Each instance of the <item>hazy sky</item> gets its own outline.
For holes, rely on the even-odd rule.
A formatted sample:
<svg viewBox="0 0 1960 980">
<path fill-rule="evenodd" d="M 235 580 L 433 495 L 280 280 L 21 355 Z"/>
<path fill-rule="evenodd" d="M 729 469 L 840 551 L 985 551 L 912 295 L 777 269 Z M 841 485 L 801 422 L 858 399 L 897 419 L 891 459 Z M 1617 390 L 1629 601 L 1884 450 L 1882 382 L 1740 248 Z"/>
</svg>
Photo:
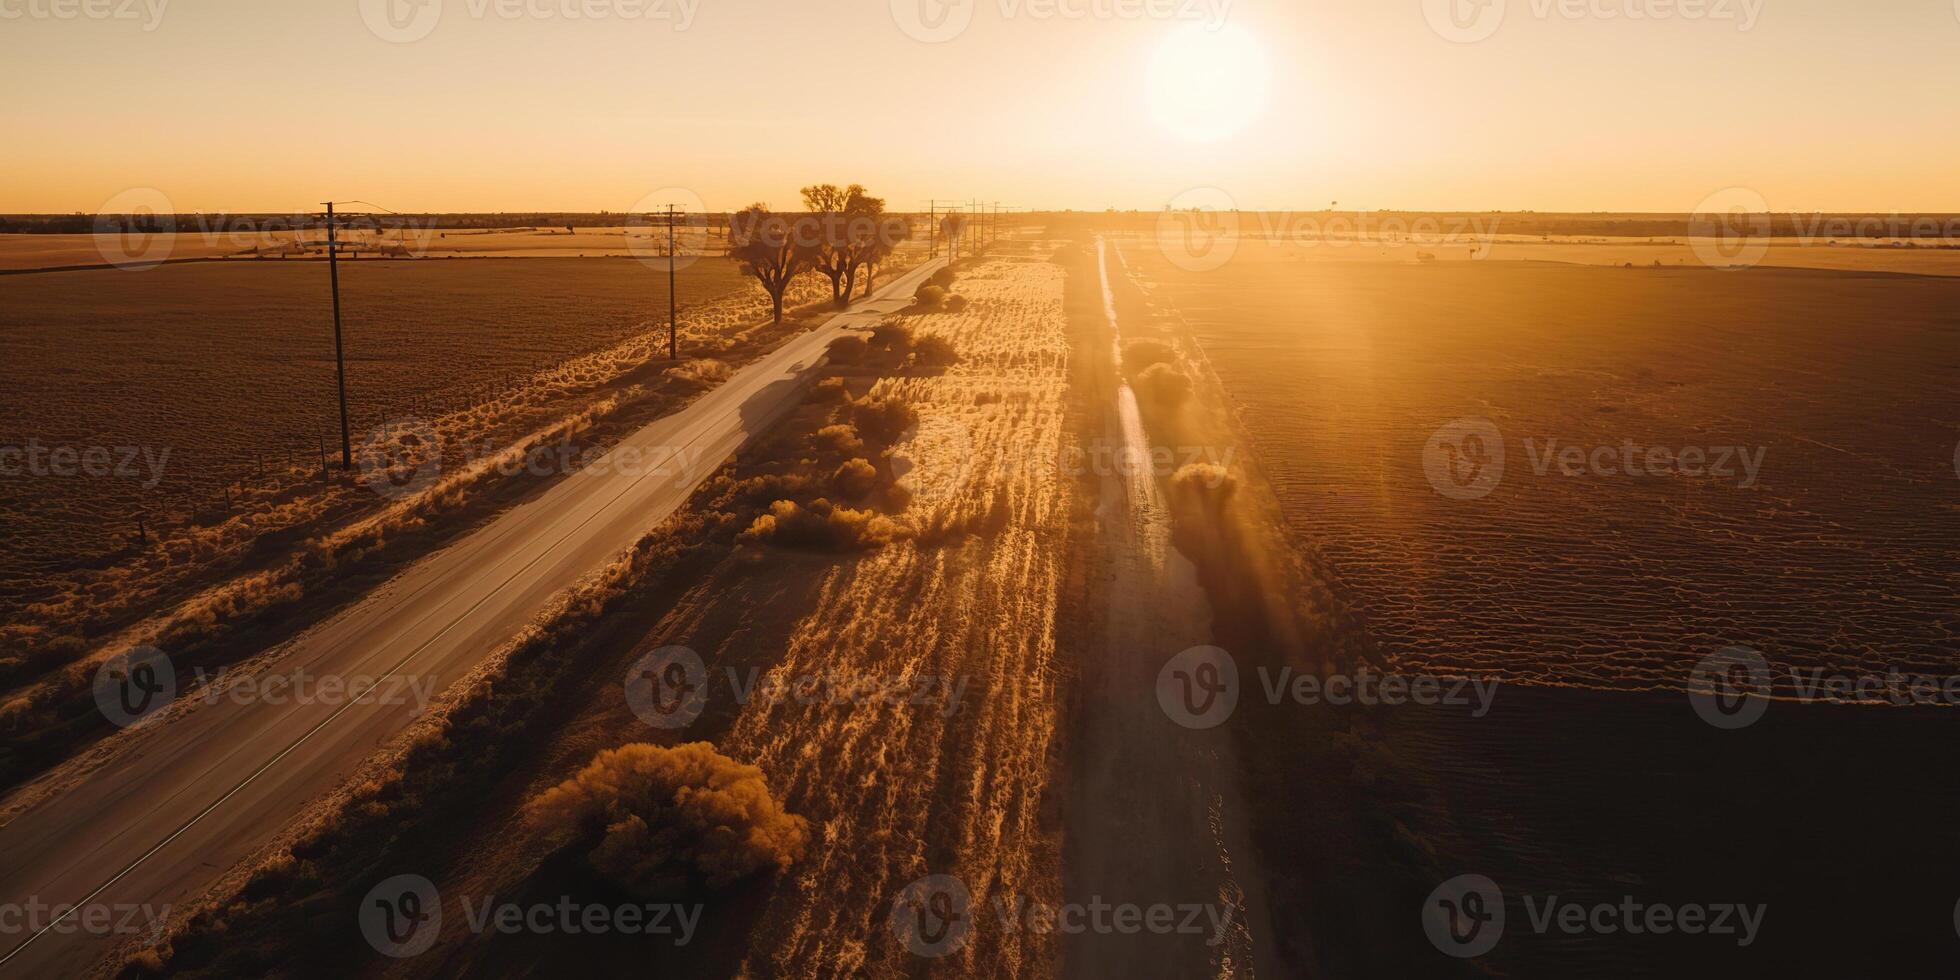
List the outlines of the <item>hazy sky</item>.
<svg viewBox="0 0 1960 980">
<path fill-rule="evenodd" d="M 788 206 L 802 182 L 859 180 L 906 209 L 933 197 L 979 197 L 1029 208 L 1157 208 L 1196 185 L 1221 188 L 1242 207 L 1294 207 L 1687 211 L 1721 188 L 1750 187 L 1774 209 L 1960 211 L 1960 13 L 1952 0 L 965 0 L 443 0 L 279 0 L 0 0 L 1 212 L 92 211 L 128 188 L 156 188 L 180 211 L 302 210 L 328 198 L 365 199 L 396 210 L 627 210 L 658 188 L 685 187 L 717 210 L 759 199 Z M 959 28 L 940 44 L 912 37 Z"/>
</svg>

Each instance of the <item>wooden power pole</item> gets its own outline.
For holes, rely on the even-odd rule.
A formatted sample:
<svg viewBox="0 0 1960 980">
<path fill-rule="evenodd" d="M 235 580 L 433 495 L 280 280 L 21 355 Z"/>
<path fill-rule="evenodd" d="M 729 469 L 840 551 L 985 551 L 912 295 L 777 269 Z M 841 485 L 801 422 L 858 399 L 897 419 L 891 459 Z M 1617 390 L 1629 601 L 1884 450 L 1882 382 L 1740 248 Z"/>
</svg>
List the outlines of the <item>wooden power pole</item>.
<svg viewBox="0 0 1960 980">
<path fill-rule="evenodd" d="M 342 328 L 342 320 L 337 271 L 337 246 L 335 234 L 334 203 L 325 201 L 326 213 L 327 235 L 334 330 L 337 382 L 342 448 L 343 470 L 352 470 L 351 437 L 347 406 Z"/>
<path fill-rule="evenodd" d="M 676 275 L 677 255 L 675 244 L 675 232 L 676 208 L 671 202 L 667 207 L 667 213 L 669 236 L 669 295 L 670 317 L 670 360 L 677 360 L 677 279 Z"/>
</svg>

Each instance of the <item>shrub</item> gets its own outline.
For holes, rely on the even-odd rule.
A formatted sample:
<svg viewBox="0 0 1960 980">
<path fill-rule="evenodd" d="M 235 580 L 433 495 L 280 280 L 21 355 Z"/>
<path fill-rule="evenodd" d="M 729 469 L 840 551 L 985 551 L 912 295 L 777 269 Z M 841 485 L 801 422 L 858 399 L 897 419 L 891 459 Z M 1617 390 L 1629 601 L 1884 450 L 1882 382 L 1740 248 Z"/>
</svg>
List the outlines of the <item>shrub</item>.
<svg viewBox="0 0 1960 980">
<path fill-rule="evenodd" d="M 935 271 L 927 280 L 927 284 L 938 286 L 949 291 L 956 279 L 956 272 L 950 264 Z"/>
<path fill-rule="evenodd" d="M 878 324 L 872 329 L 870 343 L 875 347 L 882 350 L 908 350 L 914 341 L 914 334 L 910 326 L 899 320 L 888 320 Z"/>
<path fill-rule="evenodd" d="M 968 300 L 964 296 L 956 294 L 951 294 L 946 297 L 944 304 L 945 311 L 951 313 L 959 313 L 965 310 L 968 304 Z"/>
<path fill-rule="evenodd" d="M 1221 465 L 1210 463 L 1189 463 L 1172 473 L 1171 484 L 1173 495 L 1202 504 L 1207 510 L 1216 511 L 1222 510 L 1235 494 L 1238 486 L 1237 478 Z"/>
<path fill-rule="evenodd" d="M 1191 386 L 1188 378 L 1169 364 L 1155 364 L 1145 369 L 1135 377 L 1136 391 L 1140 399 L 1145 405 L 1155 408 L 1173 408 L 1182 404 L 1188 396 Z"/>
<path fill-rule="evenodd" d="M 915 293 L 915 300 L 920 307 L 932 310 L 939 310 L 943 305 L 947 295 L 947 290 L 942 286 L 930 283 L 920 286 Z"/>
<path fill-rule="evenodd" d="M 587 860 L 603 877 L 638 895 L 658 895 L 687 885 L 692 878 L 720 888 L 757 872 L 785 870 L 800 858 L 809 838 L 805 819 L 785 812 L 769 792 L 762 771 L 724 756 L 704 741 L 668 748 L 639 742 L 600 752 L 578 775 L 539 795 L 527 805 L 527 816 L 542 827 L 570 826 L 597 842 Z"/>
<path fill-rule="evenodd" d="M 917 413 L 906 403 L 892 399 L 867 398 L 853 403 L 849 413 L 858 432 L 864 437 L 881 445 L 889 445 L 917 423 Z"/>
<path fill-rule="evenodd" d="M 863 444 L 854 426 L 847 424 L 832 424 L 819 429 L 812 436 L 812 444 L 821 449 L 839 453 L 855 453 L 863 449 Z"/>
<path fill-rule="evenodd" d="M 823 497 L 804 505 L 788 500 L 779 500 L 772 504 L 768 513 L 758 516 L 752 524 L 738 536 L 738 541 L 745 544 L 773 543 L 781 546 L 830 551 L 870 550 L 882 547 L 898 537 L 898 527 L 890 519 L 870 511 L 836 507 Z"/>
<path fill-rule="evenodd" d="M 1155 364 L 1174 364 L 1176 360 L 1175 353 L 1169 345 L 1160 341 L 1146 339 L 1134 341 L 1124 347 L 1123 354 L 1124 368 L 1133 373 L 1140 372 Z"/>
<path fill-rule="evenodd" d="M 868 349 L 865 339 L 859 336 L 846 334 L 833 341 L 829 348 L 829 356 L 832 361 L 841 364 L 857 364 L 862 362 Z"/>
<path fill-rule="evenodd" d="M 841 496 L 852 499 L 862 498 L 877 486 L 878 472 L 870 462 L 862 458 L 852 458 L 839 466 L 832 478 L 832 484 Z"/>
<path fill-rule="evenodd" d="M 947 366 L 959 360 L 958 355 L 951 343 L 944 338 L 936 335 L 923 338 L 915 342 L 912 347 L 912 353 L 919 364 L 934 366 Z"/>
</svg>

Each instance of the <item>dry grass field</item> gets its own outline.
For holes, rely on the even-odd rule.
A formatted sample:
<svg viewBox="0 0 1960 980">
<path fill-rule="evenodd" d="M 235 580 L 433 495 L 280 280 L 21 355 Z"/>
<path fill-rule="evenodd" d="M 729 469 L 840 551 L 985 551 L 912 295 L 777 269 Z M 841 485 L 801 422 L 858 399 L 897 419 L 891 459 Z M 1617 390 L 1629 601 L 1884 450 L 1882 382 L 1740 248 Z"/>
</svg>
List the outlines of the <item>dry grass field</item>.
<svg viewBox="0 0 1960 980">
<path fill-rule="evenodd" d="M 323 266 L 198 264 L 142 272 L 99 271 L 0 278 L 0 444 L 135 448 L 158 464 L 111 475 L 7 479 L 0 487 L 9 540 L 0 574 L 9 582 L 60 570 L 119 549 L 138 509 L 149 510 L 153 524 L 167 514 L 222 507 L 222 486 L 258 476 L 260 464 L 316 470 L 320 442 L 338 455 L 332 318 Z M 634 261 L 346 263 L 342 273 L 349 408 L 356 439 L 389 419 L 430 418 L 494 397 L 546 367 L 646 332 L 665 319 L 667 278 Z M 701 262 L 685 271 L 680 290 L 691 306 L 750 290 L 731 262 Z"/>
<path fill-rule="evenodd" d="M 1230 399 L 1295 531 L 1325 558 L 1392 662 L 1408 670 L 1457 671 L 1546 684 L 1676 689 L 1699 657 L 1731 643 L 1754 647 L 1779 664 L 1840 670 L 1951 669 L 1959 629 L 1950 556 L 1960 525 L 1952 494 L 1960 420 L 1947 410 L 1960 346 L 1960 283 L 1930 277 L 1784 270 L 1626 269 L 1514 262 L 1420 265 L 1393 262 L 1289 263 L 1275 253 L 1250 249 L 1215 271 L 1184 272 L 1148 246 L 1123 249 L 1153 300 L 1191 332 Z M 1504 471 L 1485 496 L 1456 500 L 1433 487 L 1424 468 L 1438 429 L 1462 418 L 1489 418 L 1501 435 Z M 1711 472 L 1697 477 L 1646 463 L 1649 449 L 1705 451 Z M 1585 450 L 1575 476 L 1545 453 Z M 1629 439 L 1637 473 L 1625 474 Z"/>
</svg>

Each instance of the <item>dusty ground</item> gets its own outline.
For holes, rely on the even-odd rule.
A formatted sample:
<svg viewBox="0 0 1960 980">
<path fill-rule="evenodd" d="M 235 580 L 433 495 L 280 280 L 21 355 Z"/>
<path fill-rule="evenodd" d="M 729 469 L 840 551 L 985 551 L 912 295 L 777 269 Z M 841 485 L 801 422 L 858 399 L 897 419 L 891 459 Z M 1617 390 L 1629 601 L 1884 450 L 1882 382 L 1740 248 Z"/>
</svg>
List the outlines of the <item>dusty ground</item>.
<svg viewBox="0 0 1960 980">
<path fill-rule="evenodd" d="M 813 824 L 810 852 L 785 878 L 712 902 L 705 938 L 685 949 L 580 947 L 580 956 L 716 975 L 786 976 L 1041 975 L 1057 969 L 1057 937 L 999 919 L 997 903 L 1061 903 L 1059 820 L 1054 782 L 1061 737 L 1056 726 L 1069 667 L 1056 647 L 1060 618 L 1081 586 L 1069 580 L 1070 485 L 1051 464 L 1064 440 L 1069 346 L 1062 306 L 1063 273 L 1039 250 L 1004 245 L 995 257 L 965 266 L 954 290 L 971 301 L 965 312 L 900 316 L 920 335 L 950 341 L 960 360 L 946 369 L 877 380 L 845 368 L 842 375 L 864 395 L 902 399 L 920 413 L 917 429 L 894 450 L 894 471 L 914 496 L 899 520 L 908 535 L 876 552 L 841 557 L 778 549 L 741 552 L 676 598 L 614 662 L 595 671 L 590 700 L 468 833 L 470 861 L 454 864 L 443 890 L 551 894 L 563 885 L 562 859 L 517 823 L 509 805 L 561 778 L 598 748 L 628 741 L 711 740 L 732 757 L 760 765 L 790 808 Z M 706 714 L 682 731 L 653 730 L 628 712 L 616 680 L 640 653 L 676 643 L 698 651 L 713 677 Z M 931 874 L 955 875 L 971 890 L 975 933 L 942 959 L 909 953 L 892 927 L 892 900 L 908 883 Z M 869 682 L 921 693 L 916 703 L 813 703 L 736 695 L 751 670 L 763 678 Z M 469 968 L 502 974 L 549 961 L 557 948 L 543 941 L 457 942 L 401 970 Z M 788 439 L 818 423 L 821 405 L 784 424 Z M 765 462 L 783 446 L 767 443 L 745 456 Z"/>
<path fill-rule="evenodd" d="M 1763 270 L 1734 277 L 1709 272 L 1587 269 L 1531 264 L 1273 266 L 1239 259 L 1207 274 L 1168 269 L 1153 249 L 1126 247 L 1157 323 L 1201 350 L 1296 558 L 1344 599 L 1349 651 L 1410 671 L 1485 674 L 1551 686 L 1501 685 L 1487 715 L 1454 705 L 1356 708 L 1243 701 L 1235 722 L 1254 748 L 1245 753 L 1276 938 L 1289 971 L 1313 976 L 1808 974 L 1860 973 L 1874 957 L 1927 970 L 1950 955 L 1953 847 L 1934 824 L 1955 794 L 1923 774 L 1946 763 L 1948 710 L 1771 702 L 1762 722 L 1737 732 L 1704 724 L 1684 694 L 1687 669 L 1715 641 L 1759 643 L 1776 665 L 1952 670 L 1952 584 L 1940 549 L 1956 535 L 1945 499 L 1955 429 L 1938 395 L 1953 326 L 1943 280 Z M 1423 444 L 1435 426 L 1466 413 L 1493 417 L 1506 434 L 1768 445 L 1759 490 L 1709 486 L 1678 477 L 1615 482 L 1536 475 L 1515 444 L 1502 482 L 1488 497 L 1460 502 L 1436 494 L 1423 473 Z M 1731 937 L 1534 932 L 1523 900 L 1554 895 L 1584 903 L 1767 903 L 1764 931 L 1748 948 Z M 1476 960 L 1452 961 L 1433 949 L 1418 920 L 1430 889 L 1463 873 L 1485 874 L 1505 888 L 1510 919 L 1498 948 Z M 1239 621 L 1220 622 L 1241 663 L 1272 663 L 1273 640 Z"/>
<path fill-rule="evenodd" d="M 1950 279 L 1796 271 L 1618 270 L 1507 262 L 1426 267 L 1358 263 L 1296 266 L 1243 255 L 1215 271 L 1182 272 L 1149 247 L 1124 248 L 1155 300 L 1183 322 L 1219 377 L 1293 524 L 1334 567 L 1390 659 L 1403 668 L 1467 672 L 1540 683 L 1674 690 L 1699 658 L 1730 643 L 1754 647 L 1779 664 L 1840 670 L 1950 669 L 1959 632 L 1948 552 L 1960 529 L 1950 496 L 1960 424 L 1947 409 L 1960 290 Z M 1462 417 L 1489 418 L 1503 439 L 1504 471 L 1485 496 L 1452 500 L 1426 479 L 1432 433 Z M 1621 472 L 1626 443 L 1717 454 L 1745 448 L 1759 466 L 1753 479 L 1738 451 L 1727 476 Z M 1542 454 L 1552 445 L 1611 449 L 1615 472 L 1566 476 Z"/>
</svg>

